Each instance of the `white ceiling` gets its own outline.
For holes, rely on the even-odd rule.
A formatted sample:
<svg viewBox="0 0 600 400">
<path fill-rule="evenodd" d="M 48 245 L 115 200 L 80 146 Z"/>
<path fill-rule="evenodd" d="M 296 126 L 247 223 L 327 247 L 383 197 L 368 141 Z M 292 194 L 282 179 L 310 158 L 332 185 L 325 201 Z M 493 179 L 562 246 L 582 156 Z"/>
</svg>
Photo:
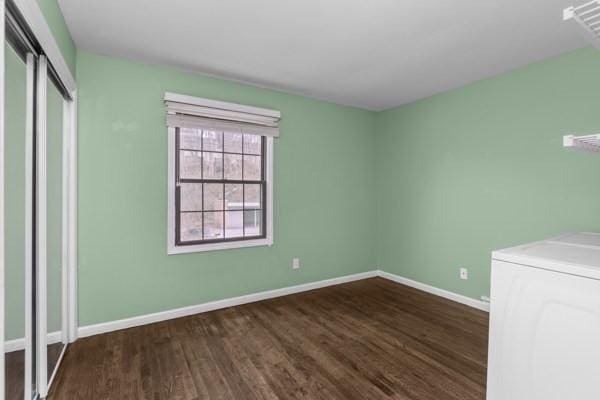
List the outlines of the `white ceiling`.
<svg viewBox="0 0 600 400">
<path fill-rule="evenodd" d="M 383 110 L 456 87 L 560 53 L 586 45 L 571 24 L 562 22 L 562 9 L 572 4 L 573 0 L 254 0 L 107 0 L 98 1 L 58 0 L 77 47 L 103 54 L 173 66 L 221 77 L 372 110 Z"/>
</svg>

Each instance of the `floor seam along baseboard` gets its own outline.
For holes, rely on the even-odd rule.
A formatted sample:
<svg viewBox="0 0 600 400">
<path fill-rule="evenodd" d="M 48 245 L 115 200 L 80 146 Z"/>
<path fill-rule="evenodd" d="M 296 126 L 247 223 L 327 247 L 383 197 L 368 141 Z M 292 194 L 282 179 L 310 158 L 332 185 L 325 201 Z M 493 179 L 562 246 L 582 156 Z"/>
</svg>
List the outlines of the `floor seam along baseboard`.
<svg viewBox="0 0 600 400">
<path fill-rule="evenodd" d="M 489 311 L 489 304 L 485 302 L 419 282 L 404 277 L 380 270 L 371 271 L 308 283 L 250 294 L 184 307 L 112 321 L 79 327 L 77 336 L 81 338 L 168 320 L 220 309 L 288 295 L 375 277 L 379 277 L 402 284 L 484 311 Z"/>
</svg>

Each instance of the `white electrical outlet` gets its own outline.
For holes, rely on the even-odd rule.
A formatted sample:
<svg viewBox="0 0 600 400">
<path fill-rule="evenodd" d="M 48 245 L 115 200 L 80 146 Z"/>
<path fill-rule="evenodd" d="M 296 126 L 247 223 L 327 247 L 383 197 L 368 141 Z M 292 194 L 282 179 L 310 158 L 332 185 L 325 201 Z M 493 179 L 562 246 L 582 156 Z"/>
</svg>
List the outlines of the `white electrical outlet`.
<svg viewBox="0 0 600 400">
<path fill-rule="evenodd" d="M 298 258 L 293 258 L 292 263 L 292 268 L 295 269 L 299 269 L 300 267 L 300 259 Z"/>
<path fill-rule="evenodd" d="M 460 279 L 467 280 L 468 278 L 468 269 L 466 268 L 460 268 Z"/>
</svg>

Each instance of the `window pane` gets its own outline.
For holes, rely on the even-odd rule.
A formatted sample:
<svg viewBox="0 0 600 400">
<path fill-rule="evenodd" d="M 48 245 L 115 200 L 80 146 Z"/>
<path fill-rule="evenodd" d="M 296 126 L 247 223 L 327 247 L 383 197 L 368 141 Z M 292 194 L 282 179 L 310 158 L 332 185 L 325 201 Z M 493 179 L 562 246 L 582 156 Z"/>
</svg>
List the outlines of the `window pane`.
<svg viewBox="0 0 600 400">
<path fill-rule="evenodd" d="M 229 211 L 225 213 L 225 238 L 239 237 L 244 237 L 243 226 L 243 211 Z"/>
<path fill-rule="evenodd" d="M 190 151 L 180 151 L 180 157 L 179 161 L 180 165 L 180 178 L 201 179 L 202 157 L 200 152 Z"/>
<path fill-rule="evenodd" d="M 243 176 L 244 180 L 261 180 L 261 156 L 254 156 L 244 155 L 244 169 Z"/>
<path fill-rule="evenodd" d="M 202 211 L 202 184 L 190 183 L 181 183 L 180 188 L 180 211 Z"/>
<path fill-rule="evenodd" d="M 232 180 L 242 180 L 242 156 L 235 154 L 224 154 L 225 172 L 225 179 Z"/>
<path fill-rule="evenodd" d="M 210 131 L 204 130 L 202 135 L 203 137 L 203 150 L 218 151 L 223 151 L 223 133 L 216 131 Z"/>
<path fill-rule="evenodd" d="M 204 211 L 217 210 L 224 210 L 223 199 L 223 184 L 204 184 Z"/>
<path fill-rule="evenodd" d="M 258 135 L 253 135 L 245 134 L 243 139 L 244 141 L 243 145 L 245 154 L 252 154 L 261 155 L 262 145 L 262 137 Z"/>
<path fill-rule="evenodd" d="M 242 153 L 242 141 L 243 135 L 239 133 L 225 132 L 224 135 L 224 151 L 234 153 Z"/>
<path fill-rule="evenodd" d="M 195 212 L 197 213 L 180 213 L 180 237 L 181 241 L 197 241 L 202 240 L 202 213 Z"/>
<path fill-rule="evenodd" d="M 245 202 L 244 207 L 247 209 L 258 209 L 262 208 L 261 205 L 261 185 L 255 184 L 246 184 L 245 187 L 245 194 L 244 192 Z"/>
<path fill-rule="evenodd" d="M 223 212 L 205 212 L 204 215 L 204 240 L 210 240 L 219 239 L 223 238 Z"/>
<path fill-rule="evenodd" d="M 223 153 L 209 153 L 203 152 L 203 179 L 223 179 Z"/>
<path fill-rule="evenodd" d="M 201 130 L 184 128 L 179 128 L 179 142 L 180 148 L 185 149 L 190 149 L 201 150 Z"/>
<path fill-rule="evenodd" d="M 244 223 L 245 235 L 246 237 L 251 236 L 260 236 L 262 233 L 262 210 L 252 210 L 250 211 L 244 211 Z"/>
<path fill-rule="evenodd" d="M 241 210 L 243 201 L 243 184 L 225 184 L 225 210 Z"/>
<path fill-rule="evenodd" d="M 179 187 L 179 237 L 182 242 L 221 241 L 228 238 L 261 237 L 265 231 L 263 224 L 265 201 L 263 197 L 264 185 L 260 183 L 246 183 L 230 181 L 263 181 L 263 137 L 256 135 L 195 129 L 179 128 L 179 176 L 183 179 L 197 179 L 205 182 L 199 183 L 181 183 Z M 207 180 L 221 181 L 218 183 L 208 183 Z"/>
</svg>

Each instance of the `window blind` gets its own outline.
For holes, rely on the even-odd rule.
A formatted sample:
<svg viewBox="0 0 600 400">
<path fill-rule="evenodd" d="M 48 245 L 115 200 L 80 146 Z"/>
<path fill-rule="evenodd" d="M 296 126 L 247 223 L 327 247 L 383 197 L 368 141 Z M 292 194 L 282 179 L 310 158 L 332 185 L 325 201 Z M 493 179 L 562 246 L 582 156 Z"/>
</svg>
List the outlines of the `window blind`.
<svg viewBox="0 0 600 400">
<path fill-rule="evenodd" d="M 165 93 L 165 103 L 167 111 L 166 122 L 168 127 L 173 127 L 212 130 L 273 137 L 279 137 L 279 129 L 280 113 L 277 111 L 193 97 L 189 96 Z"/>
</svg>

